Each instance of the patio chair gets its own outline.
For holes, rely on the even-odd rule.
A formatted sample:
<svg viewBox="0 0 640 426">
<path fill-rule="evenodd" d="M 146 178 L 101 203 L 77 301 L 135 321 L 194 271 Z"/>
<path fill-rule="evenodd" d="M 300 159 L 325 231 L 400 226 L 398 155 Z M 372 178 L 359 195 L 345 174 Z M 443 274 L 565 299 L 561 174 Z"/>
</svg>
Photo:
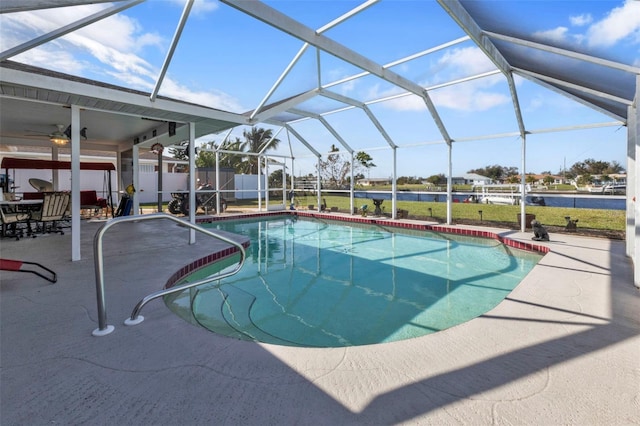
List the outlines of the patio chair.
<svg viewBox="0 0 640 426">
<path fill-rule="evenodd" d="M 18 241 L 23 235 L 23 228 L 19 226 L 24 224 L 24 227 L 28 227 L 30 218 L 30 213 L 12 211 L 6 207 L 0 207 L 1 233 L 1 237 L 15 237 Z"/>
<path fill-rule="evenodd" d="M 55 272 L 48 268 L 38 263 L 34 262 L 5 259 L 0 259 L 0 270 L 15 272 L 33 273 L 52 283 L 57 282 L 57 276 Z M 23 269 L 23 265 L 33 265 L 32 268 L 34 269 Z M 44 271 L 48 272 L 49 277 L 41 271 L 34 268 L 37 267 Z"/>
<path fill-rule="evenodd" d="M 65 217 L 70 200 L 70 194 L 67 192 L 49 192 L 44 194 L 42 208 L 38 211 L 33 212 L 30 220 L 36 222 L 37 229 L 42 233 L 49 233 L 54 232 L 64 234 L 63 230 L 58 226 L 58 222 L 64 219 Z"/>
</svg>

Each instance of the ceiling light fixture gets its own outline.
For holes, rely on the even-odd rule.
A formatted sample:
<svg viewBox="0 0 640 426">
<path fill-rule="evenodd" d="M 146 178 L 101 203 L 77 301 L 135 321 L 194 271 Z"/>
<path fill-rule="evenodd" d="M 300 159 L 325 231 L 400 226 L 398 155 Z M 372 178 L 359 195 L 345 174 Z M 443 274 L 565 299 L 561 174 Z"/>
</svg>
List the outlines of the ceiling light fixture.
<svg viewBox="0 0 640 426">
<path fill-rule="evenodd" d="M 59 130 L 54 132 L 49 135 L 50 139 L 50 142 L 58 146 L 62 146 L 66 145 L 69 141 L 69 139 L 66 134 L 63 133 L 62 130 L 64 127 L 64 125 L 57 125 Z"/>
</svg>

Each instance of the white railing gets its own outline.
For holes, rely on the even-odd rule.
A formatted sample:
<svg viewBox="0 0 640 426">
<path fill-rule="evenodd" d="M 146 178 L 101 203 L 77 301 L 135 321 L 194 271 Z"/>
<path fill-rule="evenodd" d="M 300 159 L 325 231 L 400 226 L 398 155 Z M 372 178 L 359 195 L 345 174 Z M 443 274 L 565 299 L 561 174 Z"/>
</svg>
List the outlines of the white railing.
<svg viewBox="0 0 640 426">
<path fill-rule="evenodd" d="M 243 267 L 246 256 L 244 248 L 241 244 L 191 223 L 170 215 L 162 213 L 128 216 L 114 218 L 102 225 L 94 237 L 94 258 L 98 315 L 98 328 L 91 333 L 95 336 L 103 336 L 112 332 L 116 327 L 107 324 L 104 279 L 104 265 L 102 239 L 106 231 L 115 225 L 126 222 L 160 219 L 167 219 L 177 222 L 182 226 L 190 228 L 235 246 L 240 254 L 240 260 L 234 269 L 226 273 L 220 273 L 195 282 L 187 283 L 152 293 L 139 301 L 133 310 L 131 316 L 124 321 L 125 325 L 136 325 L 143 321 L 144 317 L 138 314 L 142 307 L 152 300 L 176 292 L 226 278 L 235 274 Z"/>
</svg>

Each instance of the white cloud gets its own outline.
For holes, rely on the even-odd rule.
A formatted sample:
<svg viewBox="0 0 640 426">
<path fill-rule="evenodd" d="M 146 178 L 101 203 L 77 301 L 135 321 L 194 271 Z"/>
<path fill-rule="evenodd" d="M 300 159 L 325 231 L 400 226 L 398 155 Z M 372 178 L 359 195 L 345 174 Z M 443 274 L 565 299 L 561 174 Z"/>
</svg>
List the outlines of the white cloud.
<svg viewBox="0 0 640 426">
<path fill-rule="evenodd" d="M 554 29 L 543 31 L 538 31 L 533 34 L 534 38 L 544 40 L 555 42 L 559 42 L 564 41 L 567 37 L 568 32 L 568 28 L 562 26 Z"/>
<path fill-rule="evenodd" d="M 511 102 L 511 97 L 498 92 L 482 89 L 483 84 L 475 83 L 465 83 L 435 90 L 428 92 L 430 96 L 437 108 L 446 108 L 458 111 L 470 112 L 485 111 L 498 106 Z M 398 98 L 385 102 L 384 105 L 391 109 L 401 111 L 423 111 L 427 108 L 423 99 L 415 95 Z"/>
<path fill-rule="evenodd" d="M 431 91 L 429 93 L 437 107 L 469 112 L 476 111 L 484 111 L 511 101 L 510 97 L 492 89 L 498 85 L 505 82 L 503 75 L 494 75 L 465 82 Z M 420 82 L 424 87 L 465 77 L 477 75 L 496 69 L 494 65 L 478 47 L 468 47 L 451 49 L 438 59 L 431 69 L 424 72 L 430 75 L 429 82 Z M 385 107 L 400 111 L 424 111 L 426 107 L 424 100 L 415 95 L 399 97 L 383 103 Z M 398 88 L 380 92 L 380 87 L 376 85 L 369 88 L 366 99 L 378 99 L 397 94 Z"/>
<path fill-rule="evenodd" d="M 569 18 L 572 26 L 584 26 L 590 24 L 593 20 L 591 14 L 581 14 L 583 15 L 572 16 Z"/>
<path fill-rule="evenodd" d="M 201 105 L 209 106 L 228 111 L 237 112 L 244 112 L 244 109 L 235 98 L 223 92 L 217 91 L 194 91 L 169 78 L 165 78 L 160 93 L 161 95 L 176 99 Z"/>
<path fill-rule="evenodd" d="M 436 66 L 436 72 L 430 69 L 427 73 L 432 74 L 431 80 L 440 82 L 483 73 L 496 68 L 485 54 L 477 47 L 467 47 L 465 48 L 456 48 L 446 51 L 444 55 L 438 59 Z"/>
<path fill-rule="evenodd" d="M 218 9 L 219 4 L 215 1 L 209 0 L 195 0 L 192 7 L 191 11 L 190 16 L 196 15 L 197 16 L 205 14 Z M 185 2 L 184 0 L 171 0 L 175 5 L 180 7 L 181 9 L 184 8 Z"/>
<path fill-rule="evenodd" d="M 145 32 L 137 21 L 123 14 L 117 14 L 21 54 L 13 59 L 33 65 L 81 76 L 86 76 L 90 72 L 107 75 L 118 84 L 139 90 L 150 91 L 154 88 L 155 80 L 159 74 L 159 70 L 139 55 L 148 47 L 156 48 L 164 53 L 169 42 L 158 33 Z M 28 12 L 3 15 L 1 45 L 3 50 L 21 43 L 37 35 L 49 32 L 104 9 L 105 5 L 88 5 L 55 9 L 56 13 L 52 14 L 50 10 Z M 244 111 L 235 98 L 223 92 L 205 91 L 194 91 L 173 81 L 167 75 L 160 90 L 163 95 L 202 105 L 233 111 Z M 193 13 L 215 10 L 218 6 L 215 2 L 201 0 L 194 3 Z M 183 0 L 179 0 L 177 4 L 184 5 Z M 88 56 L 96 61 L 84 59 Z"/>
<path fill-rule="evenodd" d="M 608 16 L 602 20 L 593 24 L 588 30 L 587 35 L 588 45 L 592 47 L 609 47 L 628 37 L 633 37 L 636 43 L 640 42 L 640 1 L 634 0 L 627 0 L 622 6 L 612 9 Z"/>
<path fill-rule="evenodd" d="M 511 100 L 508 96 L 495 92 L 490 92 L 479 89 L 473 85 L 461 85 L 457 86 L 453 86 L 437 90 L 432 93 L 432 98 L 437 107 L 444 107 L 467 112 L 478 111 L 484 111 L 503 104 L 511 102 Z"/>
</svg>

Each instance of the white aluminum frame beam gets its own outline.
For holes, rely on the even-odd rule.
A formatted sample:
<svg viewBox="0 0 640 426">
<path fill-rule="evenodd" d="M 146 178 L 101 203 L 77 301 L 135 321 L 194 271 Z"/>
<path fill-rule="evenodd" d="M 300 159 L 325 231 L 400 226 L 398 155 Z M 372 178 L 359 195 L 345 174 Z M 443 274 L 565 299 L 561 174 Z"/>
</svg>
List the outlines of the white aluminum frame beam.
<svg viewBox="0 0 640 426">
<path fill-rule="evenodd" d="M 153 90 L 150 96 L 151 102 L 155 101 L 163 81 L 176 49 L 185 25 L 193 5 L 193 0 L 187 0 L 184 7 L 182 14 L 175 32 L 168 51 Z"/>
<path fill-rule="evenodd" d="M 314 46 L 370 73 L 386 81 L 422 97 L 444 139 L 450 141 L 451 139 L 436 109 L 427 92 L 419 85 L 387 69 L 355 51 L 320 34 L 299 22 L 259 1 L 235 0 L 219 0 L 223 3 L 242 12 Z"/>
<path fill-rule="evenodd" d="M 595 64 L 610 68 L 628 72 L 634 74 L 640 74 L 640 67 L 637 67 L 584 54 L 560 48 L 554 47 L 541 43 L 525 40 L 518 38 L 488 31 L 482 31 L 486 36 L 531 48 L 544 51 Z"/>
<path fill-rule="evenodd" d="M 612 112 L 597 105 L 595 105 L 583 99 L 563 90 L 552 84 L 546 82 L 535 77 L 529 73 L 522 73 L 519 71 L 514 70 L 514 73 L 526 79 L 544 87 L 556 93 L 560 94 L 573 100 L 574 101 L 608 116 L 621 121 L 626 122 L 626 118 L 618 115 Z"/>
<path fill-rule="evenodd" d="M 353 154 L 354 150 L 350 146 L 333 127 L 329 124 L 325 118 L 318 114 L 313 113 L 297 109 L 293 109 L 292 112 L 296 114 L 303 115 L 317 120 L 332 134 L 349 153 Z"/>
<path fill-rule="evenodd" d="M 352 106 L 363 110 L 380 133 L 387 142 L 391 148 L 396 148 L 397 146 L 393 141 L 381 124 L 372 112 L 364 102 L 361 102 L 343 95 L 324 89 L 320 89 L 320 95 Z"/>
<path fill-rule="evenodd" d="M 256 115 L 261 111 L 263 107 L 280 85 L 309 47 L 309 43 L 304 43 L 303 45 L 265 96 L 250 116 L 250 120 L 254 119 Z M 364 3 L 339 17 L 317 30 L 318 34 L 320 34 L 336 26 L 381 0 L 369 0 Z M 318 72 L 318 79 L 320 75 L 320 72 Z"/>
<path fill-rule="evenodd" d="M 304 145 L 319 159 L 321 155 L 315 148 L 294 129 L 288 124 L 285 123 L 285 128 L 297 138 Z"/>
<path fill-rule="evenodd" d="M 485 54 L 506 77 L 511 94 L 515 114 L 522 137 L 525 137 L 526 131 L 515 85 L 511 71 L 510 65 L 491 41 L 485 36 L 483 31 L 458 0 L 438 0 L 438 3 L 471 38 Z"/>
<path fill-rule="evenodd" d="M 44 9 L 82 5 L 89 4 L 124 1 L 122 0 L 40 0 L 36 1 L 16 0 L 3 0 L 0 3 L 0 14 Z"/>
<path fill-rule="evenodd" d="M 82 28 L 141 3 L 146 0 L 131 0 L 129 2 L 108 8 L 67 25 L 14 47 L 6 50 L 0 54 L 0 62 L 24 52 L 67 34 Z M 5 4 L 4 0 L 0 5 L 4 11 Z M 43 7 L 33 8 L 40 9 Z M 95 1 L 90 2 L 95 4 Z"/>
<path fill-rule="evenodd" d="M 438 51 L 470 40 L 470 36 L 465 36 L 454 40 L 422 51 L 383 65 L 383 68 L 388 68 L 402 64 L 421 57 Z M 364 72 L 349 76 L 333 82 L 327 83 L 321 87 L 325 89 L 350 81 L 369 75 L 369 72 Z"/>
<path fill-rule="evenodd" d="M 580 91 L 584 93 L 592 95 L 628 106 L 632 105 L 634 101 L 619 97 L 597 90 L 591 89 L 587 87 L 548 76 L 518 68 L 514 68 L 514 72 L 522 76 L 528 76 L 557 85 Z"/>
<path fill-rule="evenodd" d="M 279 133 L 283 130 L 283 127 L 280 127 L 277 131 L 277 132 L 272 135 L 271 139 L 267 142 L 263 148 L 259 153 L 261 155 L 266 151 L 276 138 Z"/>
<path fill-rule="evenodd" d="M 310 99 L 317 95 L 319 89 L 313 89 L 311 90 L 290 98 L 282 102 L 273 104 L 272 106 L 263 110 L 254 116 L 250 121 L 252 123 L 264 122 L 278 114 L 286 111 L 305 101 Z"/>
</svg>

